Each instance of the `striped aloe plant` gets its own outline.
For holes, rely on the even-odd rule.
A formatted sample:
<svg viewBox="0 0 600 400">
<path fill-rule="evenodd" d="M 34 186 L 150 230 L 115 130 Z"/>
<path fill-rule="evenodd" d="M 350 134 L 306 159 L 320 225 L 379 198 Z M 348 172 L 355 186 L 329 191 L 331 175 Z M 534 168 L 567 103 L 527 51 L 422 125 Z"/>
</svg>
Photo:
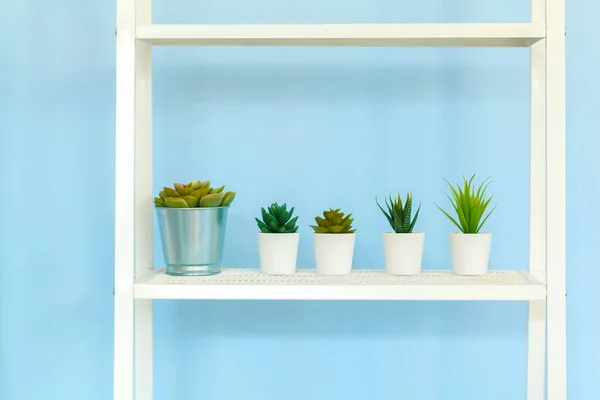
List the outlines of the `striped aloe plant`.
<svg viewBox="0 0 600 400">
<path fill-rule="evenodd" d="M 406 196 L 406 199 L 403 204 L 400 193 L 398 193 L 396 198 L 389 197 L 389 204 L 387 199 L 384 200 L 387 208 L 387 212 L 381 206 L 376 197 L 376 202 L 388 221 L 395 233 L 412 233 L 414 227 L 418 217 L 421 205 L 420 204 L 413 218 L 411 218 L 412 208 L 412 193 L 408 192 Z"/>
</svg>

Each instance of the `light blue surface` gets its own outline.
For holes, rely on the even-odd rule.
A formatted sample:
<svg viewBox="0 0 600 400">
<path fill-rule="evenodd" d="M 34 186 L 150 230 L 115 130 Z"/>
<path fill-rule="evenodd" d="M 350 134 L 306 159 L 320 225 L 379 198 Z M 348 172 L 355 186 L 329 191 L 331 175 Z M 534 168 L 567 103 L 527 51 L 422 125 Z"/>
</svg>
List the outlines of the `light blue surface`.
<svg viewBox="0 0 600 400">
<path fill-rule="evenodd" d="M 375 195 L 411 190 L 423 206 L 417 229 L 427 231 L 424 268 L 449 268 L 448 231 L 452 228 L 432 202 L 444 202 L 442 177 L 457 180 L 463 174 L 492 175 L 499 207 L 485 226 L 494 233 L 492 267 L 500 269 L 524 268 L 528 259 L 528 50 L 516 49 L 161 48 L 155 52 L 155 185 L 205 178 L 239 192 L 229 216 L 224 265 L 240 267 L 258 267 L 255 217 L 261 206 L 280 200 L 295 205 L 301 223 L 300 266 L 314 267 L 309 225 L 324 208 L 339 207 L 356 215 L 356 268 L 382 268 L 381 232 L 388 227 L 374 201 Z M 47 1 L 3 1 L 0 16 L 0 185 L 0 400 L 104 400 L 112 398 L 114 151 L 114 1 Z M 231 302 L 158 302 L 156 306 L 156 400 L 210 399 L 215 400 L 433 399 L 488 400 L 525 399 L 526 307 L 521 303 L 351 302 Z M 595 205 L 600 194 L 598 118 L 600 54 L 594 17 L 600 15 L 600 3 L 592 0 L 572 0 L 568 6 L 568 264 L 569 400 L 600 399 L 599 285 L 599 209 Z M 156 0 L 156 22 L 323 22 L 526 21 L 529 15 L 526 1 L 475 1 L 307 0 L 302 2 L 219 0 Z M 161 260 L 157 235 L 155 255 Z"/>
</svg>

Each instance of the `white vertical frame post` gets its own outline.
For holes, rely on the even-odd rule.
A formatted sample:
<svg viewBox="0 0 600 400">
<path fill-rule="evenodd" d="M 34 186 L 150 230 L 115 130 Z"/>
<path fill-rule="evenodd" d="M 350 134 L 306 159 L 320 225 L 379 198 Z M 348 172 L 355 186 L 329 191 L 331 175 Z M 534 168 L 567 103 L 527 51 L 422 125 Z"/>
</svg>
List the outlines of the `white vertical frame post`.
<svg viewBox="0 0 600 400">
<path fill-rule="evenodd" d="M 547 133 L 547 153 L 546 157 L 547 169 L 547 311 L 547 348 L 548 400 L 567 400 L 566 338 L 566 122 L 565 99 L 565 0 L 546 0 L 546 15 L 547 27 L 546 50 L 547 54 L 546 67 L 547 113 L 546 125 Z"/>
<path fill-rule="evenodd" d="M 546 182 L 546 106 L 547 99 L 546 86 L 546 41 L 542 40 L 531 47 L 530 54 L 531 105 L 530 112 L 531 123 L 530 128 L 530 258 L 529 265 L 530 273 L 542 282 L 546 282 L 546 248 L 547 244 L 546 205 L 547 201 Z M 546 331 L 546 301 L 529 301 L 528 334 L 527 400 L 544 400 L 545 391 Z M 531 23 L 546 23 L 546 0 L 531 0 Z"/>
<path fill-rule="evenodd" d="M 149 43 L 137 41 L 135 45 L 135 73 L 136 77 L 135 86 L 136 97 L 135 104 L 135 235 L 136 275 L 153 269 L 153 242 L 152 219 L 153 213 L 152 191 L 153 187 L 152 136 L 152 48 Z M 135 300 L 135 400 L 152 400 L 153 396 L 153 300 Z M 139 24 L 150 24 L 152 9 L 151 0 L 137 0 L 135 27 Z"/>
<path fill-rule="evenodd" d="M 152 268 L 152 99 L 151 48 L 149 44 L 135 41 L 136 23 L 151 23 L 151 4 L 149 0 L 117 0 L 117 56 L 116 161 L 115 288 L 115 325 L 114 400 L 147 400 L 151 400 L 153 395 L 152 377 L 153 373 L 152 352 L 152 300 L 133 300 L 133 288 L 135 274 Z"/>
<path fill-rule="evenodd" d="M 133 400 L 134 349 L 134 308 L 133 291 L 135 256 L 134 252 L 135 230 L 135 104 L 135 78 L 136 74 L 135 49 L 135 0 L 117 0 L 116 55 L 116 160 L 115 193 L 115 254 L 114 325 L 114 400 Z"/>
</svg>

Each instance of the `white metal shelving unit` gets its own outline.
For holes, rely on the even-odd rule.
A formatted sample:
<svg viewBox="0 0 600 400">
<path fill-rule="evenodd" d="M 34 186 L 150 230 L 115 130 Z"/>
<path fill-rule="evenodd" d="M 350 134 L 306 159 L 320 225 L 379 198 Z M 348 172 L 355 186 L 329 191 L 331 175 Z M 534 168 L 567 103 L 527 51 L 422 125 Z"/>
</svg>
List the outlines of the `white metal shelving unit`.
<svg viewBox="0 0 600 400">
<path fill-rule="evenodd" d="M 410 300 L 498 300 L 529 302 L 527 400 L 554 400 L 566 400 L 566 256 L 565 165 L 565 33 L 564 0 L 531 0 L 531 23 L 330 24 L 318 25 L 156 25 L 151 21 L 151 0 L 117 0 L 117 42 L 115 268 L 114 400 L 151 400 L 153 396 L 153 375 L 152 302 L 156 299 L 177 299 Z M 392 277 L 377 271 L 358 271 L 344 277 L 326 277 L 307 270 L 290 277 L 265 276 L 256 271 L 239 269 L 226 270 L 220 275 L 202 278 L 169 277 L 161 270 L 154 270 L 152 256 L 152 75 L 151 48 L 156 45 L 227 46 L 388 46 L 531 47 L 530 248 L 529 268 L 523 271 L 495 271 L 483 277 L 459 277 L 443 271 L 428 271 L 417 277 Z"/>
</svg>

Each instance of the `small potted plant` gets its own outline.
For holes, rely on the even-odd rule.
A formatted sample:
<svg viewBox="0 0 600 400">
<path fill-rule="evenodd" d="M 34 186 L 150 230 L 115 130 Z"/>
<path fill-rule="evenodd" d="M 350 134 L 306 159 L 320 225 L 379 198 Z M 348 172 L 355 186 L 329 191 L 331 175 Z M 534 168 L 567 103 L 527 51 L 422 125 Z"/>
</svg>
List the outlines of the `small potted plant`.
<svg viewBox="0 0 600 400">
<path fill-rule="evenodd" d="M 383 242 L 385 261 L 385 269 L 388 274 L 399 275 L 412 275 L 419 274 L 421 270 L 424 242 L 425 236 L 424 232 L 412 232 L 419 215 L 421 204 L 411 219 L 412 209 L 412 193 L 407 193 L 405 202 L 403 204 L 400 192 L 394 200 L 390 194 L 389 199 L 385 199 L 387 211 L 382 208 L 376 198 L 376 202 L 388 221 L 394 232 L 383 232 Z"/>
<path fill-rule="evenodd" d="M 485 275 L 489 268 L 489 262 L 492 238 L 492 234 L 488 232 L 483 233 L 479 231 L 496 207 L 492 208 L 484 217 L 484 215 L 494 195 L 488 197 L 486 191 L 491 182 L 487 177 L 476 189 L 473 185 L 474 174 L 469 180 L 463 177 L 463 185 L 456 184 L 456 188 L 446 180 L 451 192 L 451 196 L 446 194 L 452 205 L 456 214 L 456 219 L 436 204 L 439 209 L 449 218 L 461 232 L 450 232 L 450 241 L 452 257 L 452 272 L 458 275 Z"/>
<path fill-rule="evenodd" d="M 286 204 L 281 205 L 274 203 L 266 210 L 261 207 L 261 212 L 262 220 L 255 218 L 260 231 L 258 234 L 259 254 L 261 271 L 266 274 L 286 275 L 295 273 L 299 241 L 298 227 L 296 224 L 298 217 L 292 217 L 294 210 L 293 206 L 289 211 Z"/>
<path fill-rule="evenodd" d="M 220 265 L 222 257 L 228 209 L 235 197 L 235 192 L 224 192 L 225 185 L 215 189 L 210 186 L 210 181 L 193 181 L 186 184 L 175 183 L 173 188 L 164 187 L 154 199 L 167 274 L 187 276 L 200 275 L 212 275 L 221 272 Z"/>
<path fill-rule="evenodd" d="M 323 217 L 317 216 L 315 219 L 317 225 L 311 225 L 314 231 L 313 235 L 316 263 L 316 268 L 318 273 L 330 275 L 347 274 L 351 273 L 352 267 L 355 238 L 355 229 L 352 228 L 352 214 L 346 215 L 338 209 L 331 209 L 323 212 Z"/>
</svg>

